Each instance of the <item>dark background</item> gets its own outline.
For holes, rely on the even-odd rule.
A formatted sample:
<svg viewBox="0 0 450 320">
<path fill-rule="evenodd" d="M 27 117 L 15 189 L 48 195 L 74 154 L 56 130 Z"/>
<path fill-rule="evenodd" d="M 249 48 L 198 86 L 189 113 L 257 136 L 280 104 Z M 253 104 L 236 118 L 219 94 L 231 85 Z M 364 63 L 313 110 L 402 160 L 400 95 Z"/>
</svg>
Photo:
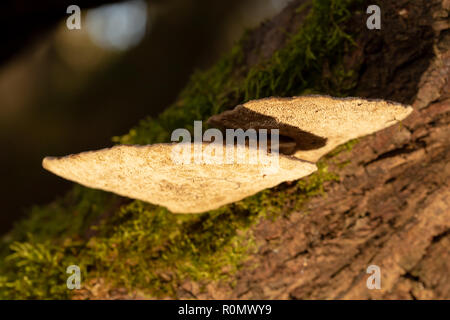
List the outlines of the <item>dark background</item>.
<svg viewBox="0 0 450 320">
<path fill-rule="evenodd" d="M 111 137 L 124 134 L 143 117 L 155 115 L 173 102 L 194 70 L 207 68 L 220 56 L 229 50 L 245 29 L 254 26 L 282 9 L 288 0 L 229 0 L 225 1 L 191 0 L 148 1 L 148 19 L 146 36 L 137 46 L 124 51 L 118 51 L 101 48 L 91 41 L 85 23 L 85 15 L 91 7 L 109 2 L 120 2 L 111 0 L 77 1 L 82 11 L 82 30 L 67 30 L 65 23 L 67 18 L 66 9 L 71 3 L 50 0 L 33 3 L 28 1 L 3 1 L 0 5 L 0 35 L 2 39 L 0 54 L 0 132 L 1 158 L 0 162 L 1 190 L 0 234 L 11 228 L 13 221 L 23 216 L 32 205 L 44 204 L 65 193 L 73 184 L 43 170 L 40 163 L 45 155 L 58 156 L 111 146 Z"/>
</svg>

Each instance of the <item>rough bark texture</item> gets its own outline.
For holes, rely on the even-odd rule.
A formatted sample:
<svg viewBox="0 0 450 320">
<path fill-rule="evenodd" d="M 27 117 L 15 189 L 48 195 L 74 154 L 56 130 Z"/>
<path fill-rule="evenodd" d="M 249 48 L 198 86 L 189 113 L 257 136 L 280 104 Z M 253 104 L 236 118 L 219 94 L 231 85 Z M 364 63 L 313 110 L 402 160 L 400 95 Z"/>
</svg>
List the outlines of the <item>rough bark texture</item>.
<svg viewBox="0 0 450 320">
<path fill-rule="evenodd" d="M 357 92 L 361 97 L 380 98 L 413 104 L 415 112 L 399 126 L 395 126 L 363 139 L 349 152 L 343 152 L 337 156 L 336 162 L 350 162 L 343 168 L 336 166 L 330 169 L 340 174 L 340 182 L 327 182 L 325 196 L 311 199 L 301 212 L 293 212 L 287 217 L 260 223 L 253 231 L 259 245 L 258 249 L 229 283 L 209 283 L 203 291 L 198 284 L 187 282 L 179 290 L 179 298 L 313 299 L 369 299 L 450 299 L 450 189 L 448 183 L 450 175 L 449 121 L 450 107 L 450 46 L 449 17 L 450 1 L 446 0 L 378 1 L 383 13 L 382 31 L 363 30 L 366 16 L 363 12 L 353 18 L 361 24 L 361 37 L 357 40 L 358 48 L 346 61 L 347 66 L 360 66 Z M 289 29 L 292 24 L 289 14 L 295 6 L 290 6 L 284 13 L 251 34 L 248 43 L 270 53 L 284 42 L 276 30 Z M 381 290 L 369 290 L 365 284 L 369 276 L 365 271 L 370 264 L 381 267 Z M 251 54 L 246 57 L 249 64 L 254 59 Z"/>
</svg>

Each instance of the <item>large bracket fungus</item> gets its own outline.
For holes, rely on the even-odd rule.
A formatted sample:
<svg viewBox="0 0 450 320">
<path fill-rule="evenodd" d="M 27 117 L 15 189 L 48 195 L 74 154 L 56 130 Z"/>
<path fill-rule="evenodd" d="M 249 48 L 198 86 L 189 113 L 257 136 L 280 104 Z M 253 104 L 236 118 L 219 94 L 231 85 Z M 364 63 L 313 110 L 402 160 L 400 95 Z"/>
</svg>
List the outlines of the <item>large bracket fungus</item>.
<svg viewBox="0 0 450 320">
<path fill-rule="evenodd" d="M 190 163 L 177 163 L 173 161 L 172 153 L 177 144 L 156 144 L 144 146 L 121 145 L 102 150 L 85 152 L 60 158 L 47 157 L 43 161 L 44 168 L 62 177 L 89 187 L 113 192 L 117 194 L 164 206 L 173 212 L 180 213 L 198 213 L 214 209 L 226 204 L 237 201 L 254 194 L 264 189 L 273 187 L 285 181 L 296 180 L 308 175 L 317 170 L 315 164 L 284 155 L 280 155 L 276 162 L 271 162 L 273 156 L 269 154 L 261 154 L 258 162 L 254 164 L 195 163 L 192 152 Z M 235 154 L 245 154 L 248 159 L 252 151 L 248 146 L 235 145 Z M 206 149 L 207 144 L 203 144 L 201 148 Z M 273 168 L 270 163 L 277 163 Z M 223 156 L 227 153 L 224 149 Z"/>
</svg>

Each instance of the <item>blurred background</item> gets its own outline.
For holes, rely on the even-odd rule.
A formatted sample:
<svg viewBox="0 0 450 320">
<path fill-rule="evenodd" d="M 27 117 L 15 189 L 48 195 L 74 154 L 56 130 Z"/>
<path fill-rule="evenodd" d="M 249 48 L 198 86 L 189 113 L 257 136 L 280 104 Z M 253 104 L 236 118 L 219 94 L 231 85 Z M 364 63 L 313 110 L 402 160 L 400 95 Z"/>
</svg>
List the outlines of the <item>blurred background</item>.
<svg viewBox="0 0 450 320">
<path fill-rule="evenodd" d="M 71 183 L 47 172 L 41 166 L 42 157 L 50 155 L 58 156 L 112 146 L 111 137 L 124 134 L 143 117 L 156 115 L 174 101 L 194 70 L 207 68 L 231 48 L 247 28 L 251 28 L 282 10 L 290 0 L 154 0 L 110 1 L 72 1 L 81 8 L 81 30 L 69 30 L 66 25 L 68 3 L 50 0 L 32 4 L 24 0 L 5 0 L 0 6 L 0 35 L 2 39 L 0 54 L 0 134 L 1 156 L 0 160 L 1 190 L 0 234 L 9 230 L 15 220 L 23 216 L 30 206 L 47 203 L 70 189 Z"/>
</svg>

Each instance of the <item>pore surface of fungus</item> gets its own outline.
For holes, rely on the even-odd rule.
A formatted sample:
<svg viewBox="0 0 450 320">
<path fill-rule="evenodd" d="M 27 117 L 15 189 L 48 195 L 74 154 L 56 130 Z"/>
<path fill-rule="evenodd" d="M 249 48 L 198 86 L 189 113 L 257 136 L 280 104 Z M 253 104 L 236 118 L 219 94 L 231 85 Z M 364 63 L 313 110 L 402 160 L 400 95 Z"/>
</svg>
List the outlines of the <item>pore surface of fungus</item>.
<svg viewBox="0 0 450 320">
<path fill-rule="evenodd" d="M 285 181 L 296 180 L 308 175 L 317 169 L 315 164 L 284 155 L 280 155 L 278 159 L 274 159 L 275 155 L 269 154 L 261 154 L 257 163 L 253 164 L 246 163 L 242 164 L 235 162 L 231 164 L 219 163 L 194 163 L 194 152 L 190 156 L 190 163 L 176 163 L 173 159 L 173 151 L 177 144 L 156 144 L 144 146 L 121 145 L 96 151 L 91 151 L 59 158 L 46 157 L 43 161 L 43 167 L 48 170 L 64 178 L 86 186 L 116 193 L 120 195 L 161 205 L 176 213 L 198 213 L 214 209 L 226 204 L 237 201 L 254 194 L 264 189 L 275 186 Z M 248 159 L 252 151 L 249 147 L 242 145 L 234 145 L 234 154 L 245 155 Z M 221 145 L 224 158 L 226 154 L 225 146 Z M 202 144 L 200 149 L 205 150 L 207 144 Z M 277 160 L 276 165 L 271 166 L 273 160 Z M 195 144 L 189 144 L 192 150 Z"/>
</svg>

